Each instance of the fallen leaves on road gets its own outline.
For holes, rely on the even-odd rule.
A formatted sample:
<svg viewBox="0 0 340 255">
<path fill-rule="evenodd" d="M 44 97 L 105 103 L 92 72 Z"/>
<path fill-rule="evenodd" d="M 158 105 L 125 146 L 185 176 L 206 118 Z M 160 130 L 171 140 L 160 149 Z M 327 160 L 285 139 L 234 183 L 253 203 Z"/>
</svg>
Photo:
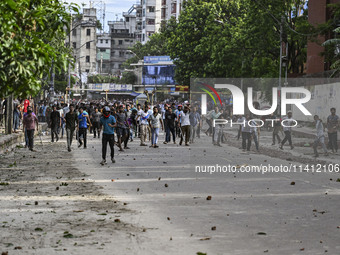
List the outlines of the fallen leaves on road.
<svg viewBox="0 0 340 255">
<path fill-rule="evenodd" d="M 212 198 L 212 196 L 208 195 L 210 196 L 207 196 L 206 200 L 211 200 Z"/>
<path fill-rule="evenodd" d="M 214 226 L 210 229 L 213 231 L 217 230 L 216 229 L 216 226 Z"/>
<path fill-rule="evenodd" d="M 290 185 L 295 185 L 295 182 L 291 182 Z"/>
</svg>

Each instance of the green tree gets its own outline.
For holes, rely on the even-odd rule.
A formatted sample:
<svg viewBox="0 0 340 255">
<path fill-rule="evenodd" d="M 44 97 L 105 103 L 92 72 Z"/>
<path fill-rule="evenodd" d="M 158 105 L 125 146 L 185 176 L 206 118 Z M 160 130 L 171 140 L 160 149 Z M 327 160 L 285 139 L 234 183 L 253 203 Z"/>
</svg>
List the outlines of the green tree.
<svg viewBox="0 0 340 255">
<path fill-rule="evenodd" d="M 38 93 L 43 83 L 43 79 L 49 72 L 52 65 L 58 70 L 66 70 L 71 57 L 69 49 L 65 44 L 66 34 L 69 27 L 71 17 L 69 13 L 71 10 L 77 13 L 78 9 L 74 4 L 68 5 L 60 1 L 50 0 L 2 0 L 0 3 L 0 54 L 0 96 L 5 96 L 11 94 L 18 96 L 34 95 Z"/>
</svg>

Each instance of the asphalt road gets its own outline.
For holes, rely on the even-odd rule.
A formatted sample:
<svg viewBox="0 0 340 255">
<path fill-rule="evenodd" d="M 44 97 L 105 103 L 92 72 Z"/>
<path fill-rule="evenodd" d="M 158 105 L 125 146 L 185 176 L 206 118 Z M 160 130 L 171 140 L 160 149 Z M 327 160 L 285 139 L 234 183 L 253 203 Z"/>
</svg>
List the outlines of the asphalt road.
<svg viewBox="0 0 340 255">
<path fill-rule="evenodd" d="M 335 181 L 340 177 L 340 173 L 301 171 L 286 173 L 199 173 L 195 171 L 198 166 L 202 167 L 216 164 L 237 167 L 249 165 L 259 166 L 261 165 L 288 166 L 294 162 L 272 158 L 259 154 L 243 152 L 238 148 L 225 145 L 221 148 L 211 145 L 211 139 L 203 134 L 201 139 L 189 147 L 171 144 L 165 145 L 161 143 L 159 148 L 140 147 L 138 139 L 128 145 L 131 149 L 121 152 L 115 147 L 116 163 L 112 164 L 108 158 L 107 166 L 101 166 L 101 140 L 89 136 L 88 149 L 74 149 L 72 153 L 77 168 L 104 189 L 101 191 L 126 204 L 135 214 L 121 215 L 122 220 L 145 228 L 145 232 L 132 238 L 128 246 L 124 244 L 106 249 L 107 254 L 196 254 L 200 252 L 208 254 L 230 254 L 234 255 L 257 254 L 340 254 L 339 234 L 340 230 L 339 204 L 340 182 Z M 165 139 L 163 133 L 159 140 Z M 211 195 L 211 200 L 206 199 Z"/>
</svg>

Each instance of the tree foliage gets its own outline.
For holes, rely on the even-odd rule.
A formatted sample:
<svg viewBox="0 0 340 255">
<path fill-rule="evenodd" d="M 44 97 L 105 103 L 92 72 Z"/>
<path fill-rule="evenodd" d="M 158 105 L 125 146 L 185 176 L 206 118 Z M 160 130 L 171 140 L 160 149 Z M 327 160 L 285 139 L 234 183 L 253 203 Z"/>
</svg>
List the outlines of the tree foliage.
<svg viewBox="0 0 340 255">
<path fill-rule="evenodd" d="M 58 70 L 66 70 L 71 57 L 69 49 L 65 44 L 65 40 L 71 17 L 69 13 L 71 10 L 77 13 L 78 9 L 75 5 L 67 5 L 61 1 L 53 0 L 1 0 L 0 5 L 0 83 L 0 96 L 5 96 L 11 94 L 18 96 L 34 95 L 38 93 L 43 83 L 43 79 L 47 76 L 52 65 Z"/>
</svg>

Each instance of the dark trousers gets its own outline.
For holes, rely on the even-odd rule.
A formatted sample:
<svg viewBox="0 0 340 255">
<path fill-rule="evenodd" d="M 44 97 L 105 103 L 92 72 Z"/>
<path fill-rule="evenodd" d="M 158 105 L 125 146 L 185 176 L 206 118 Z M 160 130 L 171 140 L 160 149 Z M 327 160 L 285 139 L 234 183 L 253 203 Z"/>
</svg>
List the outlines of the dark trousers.
<svg viewBox="0 0 340 255">
<path fill-rule="evenodd" d="M 242 132 L 242 148 L 243 150 L 247 149 L 249 152 L 251 145 L 251 133 L 249 132 Z"/>
<path fill-rule="evenodd" d="M 171 133 L 173 138 L 173 142 L 175 142 L 176 138 L 175 129 L 172 125 L 172 127 L 167 126 L 166 131 L 166 142 L 170 142 L 171 140 L 171 138 L 170 133 Z"/>
<path fill-rule="evenodd" d="M 54 142 L 54 138 L 55 136 L 57 140 L 59 139 L 58 134 L 58 126 L 56 125 L 51 125 L 51 136 L 52 142 Z"/>
<path fill-rule="evenodd" d="M 187 126 L 182 126 L 181 129 L 182 133 L 180 143 L 181 144 L 183 140 L 184 135 L 185 137 L 185 143 L 187 144 L 189 142 L 190 136 L 190 125 L 185 125 Z"/>
<path fill-rule="evenodd" d="M 329 147 L 332 151 L 336 151 L 338 150 L 337 137 L 337 132 L 333 132 L 335 133 L 328 133 L 329 143 Z"/>
<path fill-rule="evenodd" d="M 283 138 L 281 145 L 282 143 L 282 147 L 288 140 L 290 146 L 292 146 L 291 131 L 284 131 L 285 135 L 284 140 Z"/>
<path fill-rule="evenodd" d="M 210 136 L 213 132 L 213 130 L 212 121 L 208 119 L 206 119 L 206 123 L 207 123 L 209 127 L 207 131 L 205 132 L 208 133 Z"/>
<path fill-rule="evenodd" d="M 107 151 L 107 144 L 108 142 L 110 147 L 111 153 L 111 158 L 114 158 L 114 134 L 107 134 L 103 133 L 102 136 L 102 157 L 105 161 L 106 157 Z"/>
<path fill-rule="evenodd" d="M 78 139 L 80 144 L 82 143 L 81 138 L 82 136 L 84 141 L 84 143 L 83 141 L 84 145 L 84 148 L 88 147 L 87 146 L 87 128 L 79 128 L 79 135 Z"/>
<path fill-rule="evenodd" d="M 29 149 L 32 150 L 34 146 L 34 129 L 30 129 L 32 130 L 27 130 L 28 146 Z"/>
<path fill-rule="evenodd" d="M 98 132 L 98 138 L 100 138 L 100 126 L 99 122 L 93 122 L 93 133 L 95 138 Z"/>
</svg>

